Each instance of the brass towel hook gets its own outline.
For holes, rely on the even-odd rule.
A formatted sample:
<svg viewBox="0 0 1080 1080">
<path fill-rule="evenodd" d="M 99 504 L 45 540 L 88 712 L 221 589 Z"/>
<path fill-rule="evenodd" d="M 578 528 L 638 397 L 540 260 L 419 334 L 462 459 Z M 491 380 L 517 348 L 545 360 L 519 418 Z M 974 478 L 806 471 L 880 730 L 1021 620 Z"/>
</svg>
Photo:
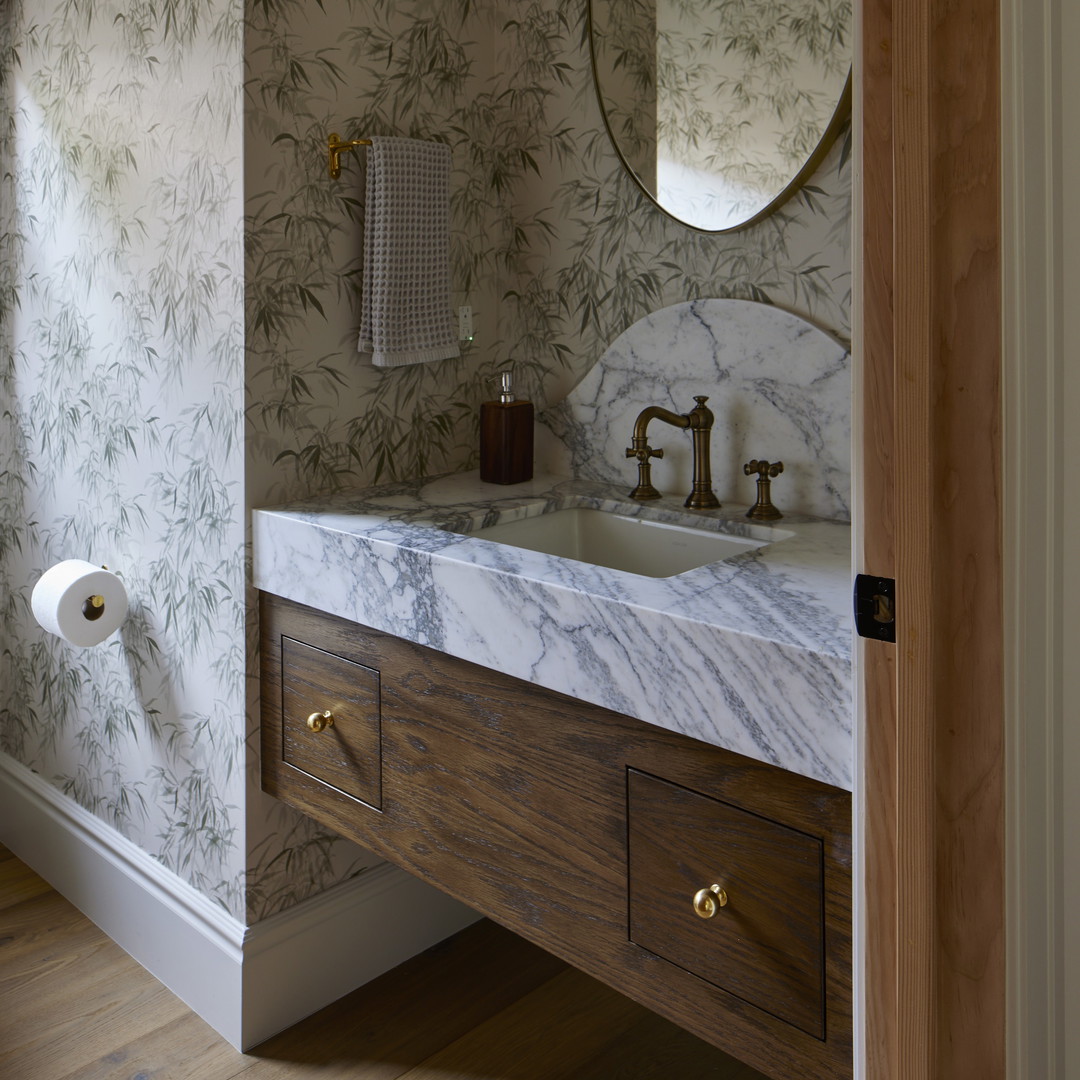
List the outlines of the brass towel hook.
<svg viewBox="0 0 1080 1080">
<path fill-rule="evenodd" d="M 371 139 L 362 139 L 342 141 L 337 133 L 331 133 L 328 137 L 328 166 L 330 178 L 335 179 L 340 178 L 341 168 L 341 154 L 361 146 L 372 146 Z"/>
</svg>

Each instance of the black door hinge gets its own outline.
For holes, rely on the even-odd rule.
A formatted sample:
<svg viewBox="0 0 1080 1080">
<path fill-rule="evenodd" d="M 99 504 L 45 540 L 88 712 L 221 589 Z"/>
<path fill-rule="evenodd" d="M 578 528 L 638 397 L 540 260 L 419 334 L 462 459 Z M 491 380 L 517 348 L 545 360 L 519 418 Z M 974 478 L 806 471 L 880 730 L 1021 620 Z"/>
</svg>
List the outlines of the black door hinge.
<svg viewBox="0 0 1080 1080">
<path fill-rule="evenodd" d="M 869 575 L 861 574 L 856 576 L 854 590 L 854 605 L 856 630 L 860 636 L 895 643 L 895 580 Z"/>
</svg>

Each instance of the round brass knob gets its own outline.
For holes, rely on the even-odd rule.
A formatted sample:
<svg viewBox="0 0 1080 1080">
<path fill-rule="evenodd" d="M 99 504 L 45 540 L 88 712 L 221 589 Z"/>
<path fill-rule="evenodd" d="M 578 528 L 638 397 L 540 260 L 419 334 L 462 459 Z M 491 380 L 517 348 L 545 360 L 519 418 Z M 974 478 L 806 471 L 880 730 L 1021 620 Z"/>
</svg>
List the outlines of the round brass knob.
<svg viewBox="0 0 1080 1080">
<path fill-rule="evenodd" d="M 306 725 L 310 731 L 318 733 L 329 727 L 333 727 L 334 723 L 333 715 L 329 710 L 312 712 L 307 718 Z"/>
<path fill-rule="evenodd" d="M 714 884 L 707 888 L 700 889 L 693 897 L 693 907 L 696 914 L 703 919 L 710 919 L 717 913 L 718 909 L 727 905 L 728 901 L 728 896 L 725 890 L 718 884 Z"/>
</svg>

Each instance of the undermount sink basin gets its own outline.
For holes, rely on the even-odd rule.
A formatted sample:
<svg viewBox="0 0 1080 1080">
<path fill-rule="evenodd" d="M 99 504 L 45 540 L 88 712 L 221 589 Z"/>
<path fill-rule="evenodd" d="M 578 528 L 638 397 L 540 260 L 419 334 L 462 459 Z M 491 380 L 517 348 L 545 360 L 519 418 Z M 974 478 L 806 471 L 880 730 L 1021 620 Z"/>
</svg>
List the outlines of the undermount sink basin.
<svg viewBox="0 0 1080 1080">
<path fill-rule="evenodd" d="M 739 536 L 618 514 L 593 508 L 573 507 L 493 525 L 470 532 L 469 536 L 639 575 L 660 578 L 671 577 L 763 546 L 768 540 Z"/>
</svg>

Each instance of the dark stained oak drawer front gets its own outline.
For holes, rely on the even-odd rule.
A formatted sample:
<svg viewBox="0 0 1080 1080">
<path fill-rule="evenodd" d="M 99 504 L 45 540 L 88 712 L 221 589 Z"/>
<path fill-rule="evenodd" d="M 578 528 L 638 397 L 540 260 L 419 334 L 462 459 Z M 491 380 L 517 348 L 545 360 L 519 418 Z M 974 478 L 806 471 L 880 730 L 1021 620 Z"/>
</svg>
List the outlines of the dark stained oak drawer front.
<svg viewBox="0 0 1080 1080">
<path fill-rule="evenodd" d="M 282 640 L 282 758 L 286 763 L 375 808 L 381 807 L 381 703 L 379 671 L 284 636 Z M 332 715 L 321 730 L 311 730 L 308 717 L 326 712 Z"/>
<path fill-rule="evenodd" d="M 636 944 L 816 1037 L 824 1038 L 824 951 L 822 841 L 739 808 L 632 769 L 628 771 L 629 897 L 630 937 Z M 701 905 L 711 916 L 699 916 L 693 902 L 698 891 L 715 885 L 724 889 L 725 905 Z"/>
</svg>

